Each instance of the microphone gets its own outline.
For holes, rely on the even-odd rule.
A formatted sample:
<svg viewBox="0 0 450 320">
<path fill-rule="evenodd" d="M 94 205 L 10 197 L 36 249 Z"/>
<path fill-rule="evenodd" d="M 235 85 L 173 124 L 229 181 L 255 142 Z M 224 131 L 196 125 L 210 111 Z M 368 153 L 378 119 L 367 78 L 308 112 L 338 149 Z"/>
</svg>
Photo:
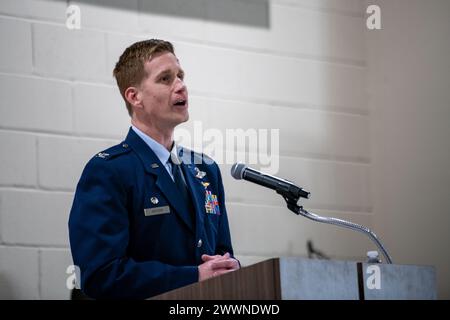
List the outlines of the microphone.
<svg viewBox="0 0 450 320">
<path fill-rule="evenodd" d="M 231 174 L 235 179 L 239 180 L 243 179 L 257 184 L 274 190 L 279 194 L 283 196 L 287 203 L 288 208 L 296 214 L 303 216 L 314 221 L 338 226 L 358 231 L 366 234 L 371 238 L 382 252 L 386 259 L 387 263 L 391 264 L 392 260 L 389 254 L 386 250 L 381 242 L 373 232 L 369 229 L 367 227 L 344 220 L 331 217 L 323 217 L 309 212 L 296 204 L 300 197 L 309 199 L 310 193 L 297 186 L 290 181 L 266 174 L 251 168 L 242 163 L 235 163 L 231 169 Z M 308 249 L 312 250 L 312 244 Z"/>
<path fill-rule="evenodd" d="M 251 168 L 246 165 L 242 163 L 235 163 L 231 169 L 231 174 L 235 179 L 239 180 L 243 179 L 257 184 L 274 190 L 278 193 L 285 197 L 293 198 L 297 201 L 300 197 L 309 199 L 310 193 L 297 186 L 291 182 L 277 177 L 266 174 Z"/>
</svg>

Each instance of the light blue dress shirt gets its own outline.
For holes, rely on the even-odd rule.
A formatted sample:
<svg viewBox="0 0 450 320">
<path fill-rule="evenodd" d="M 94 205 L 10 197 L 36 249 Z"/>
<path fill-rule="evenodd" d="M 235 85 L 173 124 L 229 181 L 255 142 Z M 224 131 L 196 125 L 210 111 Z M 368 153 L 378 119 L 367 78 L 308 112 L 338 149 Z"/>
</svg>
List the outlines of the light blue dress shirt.
<svg viewBox="0 0 450 320">
<path fill-rule="evenodd" d="M 162 145 L 134 126 L 132 124 L 132 129 L 153 151 L 164 166 L 171 177 L 173 181 L 174 179 L 172 172 L 172 166 L 169 158 L 172 153 L 174 158 L 178 160 L 177 149 L 175 142 L 170 152 Z"/>
</svg>

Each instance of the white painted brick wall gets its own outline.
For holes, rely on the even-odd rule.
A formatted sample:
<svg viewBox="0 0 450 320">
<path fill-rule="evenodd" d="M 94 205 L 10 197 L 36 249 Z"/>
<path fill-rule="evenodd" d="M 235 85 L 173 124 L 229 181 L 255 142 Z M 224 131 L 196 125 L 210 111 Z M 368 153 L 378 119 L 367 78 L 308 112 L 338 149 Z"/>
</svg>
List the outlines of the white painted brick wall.
<svg viewBox="0 0 450 320">
<path fill-rule="evenodd" d="M 337 1 L 329 0 L 271 0 L 272 3 L 279 3 L 295 5 L 302 6 L 309 8 L 317 8 L 324 9 L 330 11 L 334 10 L 341 13 L 351 13 L 355 15 L 361 15 L 363 8 L 364 2 L 359 0 L 341 0 Z"/>
<path fill-rule="evenodd" d="M 261 53 L 254 53 L 222 48 L 176 42 L 177 51 L 181 58 L 181 62 L 188 74 L 187 83 L 194 92 L 206 93 L 221 96 L 272 102 L 297 106 L 330 106 L 334 108 L 358 110 L 365 108 L 364 95 L 365 70 L 354 66 L 346 66 Z M 198 64 L 201 60 L 201 68 Z M 220 77 L 214 76 L 220 73 Z"/>
<path fill-rule="evenodd" d="M 227 210 L 231 211 L 230 218 L 233 246 L 239 248 L 238 253 L 242 255 L 275 256 L 306 255 L 306 241 L 309 239 L 313 241 L 315 247 L 333 258 L 353 256 L 363 256 L 374 246 L 365 235 L 333 226 L 317 223 L 296 215 L 283 206 L 269 206 L 229 203 Z M 371 216 L 364 214 L 351 214 L 333 211 L 313 210 L 316 214 L 329 215 L 344 219 L 350 219 L 355 222 L 371 227 Z M 234 213 L 239 212 L 239 217 Z"/>
<path fill-rule="evenodd" d="M 0 106 L 0 126 L 6 128 L 15 128 L 19 130 L 31 130 L 72 133 L 73 128 L 71 92 L 70 86 L 67 82 L 48 80 L 43 78 L 35 77 L 8 75 L 0 75 L 0 95 L 2 98 L 2 102 Z"/>
<path fill-rule="evenodd" d="M 39 185 L 44 188 L 55 189 L 74 190 L 84 167 L 88 160 L 97 153 L 117 143 L 110 140 L 106 140 L 62 137 L 40 136 L 38 139 L 38 161 Z"/>
<path fill-rule="evenodd" d="M 146 31 L 166 34 L 173 37 L 180 35 L 199 41 L 207 40 L 219 44 L 243 48 L 250 48 L 268 52 L 277 52 L 289 55 L 305 57 L 329 57 L 342 60 L 350 60 L 361 63 L 364 61 L 363 31 L 360 27 L 364 22 L 361 13 L 357 16 L 339 15 L 294 5 L 280 1 L 269 5 L 269 28 L 257 28 L 253 26 L 224 23 L 217 23 L 213 19 L 203 20 L 184 18 L 183 23 L 175 24 L 170 16 L 158 14 L 153 1 L 144 1 L 142 9 L 150 14 L 140 14 L 140 24 Z M 258 6 L 266 2 L 256 2 L 253 9 L 257 10 Z M 159 4 L 168 7 L 172 3 L 167 1 Z M 232 2 L 226 2 L 230 8 Z M 348 42 L 349 37 L 355 41 Z"/>
<path fill-rule="evenodd" d="M 63 26 L 58 26 L 42 24 L 33 24 L 34 57 L 36 73 L 40 75 L 70 79 L 106 81 L 111 78 L 111 71 L 106 69 L 105 38 L 105 33 L 85 30 L 69 30 Z"/>
<path fill-rule="evenodd" d="M 13 17 L 21 17 L 41 20 L 46 21 L 53 21 L 63 23 L 65 23 L 65 13 L 67 5 L 64 1 L 46 0 L 2 0 L 2 4 L 0 7 L 0 14 L 4 14 Z"/>
<path fill-rule="evenodd" d="M 120 0 L 100 0 L 78 1 L 71 1 L 71 4 L 78 5 L 81 10 L 81 20 L 82 28 L 92 28 L 113 31 L 134 33 L 138 31 L 138 0 L 130 0 L 126 1 Z"/>
<path fill-rule="evenodd" d="M 0 148 L 3 152 L 0 152 L 0 186 L 36 186 L 37 182 L 37 173 L 36 138 L 32 135 L 0 130 Z"/>
<path fill-rule="evenodd" d="M 2 215 L 0 230 L 2 235 L 2 241 L 7 244 L 31 245 L 67 247 L 69 243 L 68 236 L 67 223 L 71 206 L 73 199 L 72 193 L 38 191 L 0 190 L 0 208 Z"/>
<path fill-rule="evenodd" d="M 113 137 L 120 139 L 124 139 L 125 135 L 130 124 L 128 113 L 125 104 L 117 87 L 98 85 L 91 85 L 79 84 L 74 87 L 75 125 L 75 132 L 80 135 Z M 92 97 L 96 97 L 94 100 Z"/>
<path fill-rule="evenodd" d="M 282 157 L 280 160 L 280 169 L 279 176 L 286 177 L 295 182 L 300 186 L 311 192 L 311 199 L 304 200 L 305 206 L 324 209 L 336 209 L 348 211 L 363 212 L 370 212 L 371 208 L 369 196 L 369 186 L 368 181 L 369 169 L 368 165 L 343 163 L 319 160 L 311 160 L 289 157 Z M 234 180 L 230 174 L 231 165 L 221 165 L 224 184 L 229 187 L 225 190 L 228 201 L 235 201 L 244 203 L 274 205 L 280 205 L 284 204 L 284 200 L 274 192 L 246 182 Z"/>
<path fill-rule="evenodd" d="M 0 41 L 2 44 L 2 50 L 0 50 L 0 71 L 23 72 L 32 72 L 32 54 L 31 27 L 30 23 L 10 19 L 0 18 Z"/>
<path fill-rule="evenodd" d="M 308 109 L 275 105 L 209 98 L 205 98 L 195 95 L 190 95 L 190 103 L 193 107 L 190 112 L 191 121 L 181 126 L 193 131 L 195 121 L 206 119 L 200 123 L 203 131 L 214 128 L 220 129 L 225 134 L 226 130 L 242 128 L 247 129 L 279 129 L 280 139 L 280 152 L 284 155 L 297 157 L 301 156 L 318 157 L 328 159 L 341 159 L 368 162 L 369 156 L 369 148 L 367 144 L 368 134 L 368 116 L 327 112 L 323 110 Z"/>
<path fill-rule="evenodd" d="M 71 255 L 69 249 L 50 249 L 44 248 L 40 250 L 40 268 L 41 272 L 40 281 L 40 299 L 70 299 L 70 291 L 66 285 L 67 280 L 71 273 L 66 273 L 68 266 L 73 264 Z"/>
<path fill-rule="evenodd" d="M 113 70 L 119 58 L 126 48 L 133 43 L 147 39 L 150 37 L 142 36 L 138 36 L 126 34 L 117 34 L 106 34 L 106 46 L 107 46 L 106 50 L 107 56 L 106 60 L 107 64 L 107 68 L 109 71 L 109 75 L 111 80 L 111 84 L 116 88 L 116 83 L 113 77 Z"/>
<path fill-rule="evenodd" d="M 0 299 L 39 299 L 39 265 L 38 248 L 26 248 L 14 246 L 8 246 L 0 245 Z"/>
<path fill-rule="evenodd" d="M 312 192 L 313 198 L 304 204 L 318 212 L 345 218 L 371 226 L 372 220 L 368 170 L 370 165 L 366 87 L 366 61 L 363 9 L 360 0 L 273 0 L 266 2 L 245 2 L 238 0 L 223 2 L 192 1 L 122 0 L 69 1 L 81 7 L 81 30 L 68 30 L 65 26 L 66 1 L 26 0 L 6 0 L 0 2 L 0 41 L 7 44 L 0 52 L 0 164 L 0 298 L 67 299 L 70 293 L 65 286 L 67 265 L 71 263 L 67 239 L 67 220 L 75 187 L 85 163 L 96 153 L 124 138 L 129 125 L 128 115 L 112 75 L 112 69 L 125 48 L 136 41 L 148 38 L 162 38 L 172 41 L 187 76 L 186 80 L 191 94 L 191 122 L 182 126 L 192 129 L 194 120 L 201 121 L 204 129 L 217 128 L 223 132 L 229 128 L 280 129 L 280 175 L 296 182 Z M 273 256 L 288 255 L 305 255 L 306 240 L 311 239 L 318 248 L 336 258 L 359 257 L 372 246 L 361 235 L 312 223 L 287 211 L 279 196 L 270 191 L 229 177 L 229 164 L 221 165 L 228 201 L 228 208 L 236 254 L 245 265 Z M 244 21 L 249 10 L 256 13 Z M 257 21 L 266 15 L 268 21 Z"/>
</svg>

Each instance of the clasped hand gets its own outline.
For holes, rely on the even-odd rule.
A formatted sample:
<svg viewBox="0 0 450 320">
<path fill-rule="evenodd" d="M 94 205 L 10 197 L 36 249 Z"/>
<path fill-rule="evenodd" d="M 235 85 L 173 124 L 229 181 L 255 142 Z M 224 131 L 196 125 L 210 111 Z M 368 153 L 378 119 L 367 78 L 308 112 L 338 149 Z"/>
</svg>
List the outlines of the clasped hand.
<svg viewBox="0 0 450 320">
<path fill-rule="evenodd" d="M 199 274 L 199 281 L 201 281 L 217 276 L 236 270 L 240 268 L 239 262 L 235 259 L 230 257 L 230 253 L 226 253 L 223 255 L 216 255 L 212 256 L 204 254 L 201 258 L 203 263 L 198 266 Z"/>
</svg>

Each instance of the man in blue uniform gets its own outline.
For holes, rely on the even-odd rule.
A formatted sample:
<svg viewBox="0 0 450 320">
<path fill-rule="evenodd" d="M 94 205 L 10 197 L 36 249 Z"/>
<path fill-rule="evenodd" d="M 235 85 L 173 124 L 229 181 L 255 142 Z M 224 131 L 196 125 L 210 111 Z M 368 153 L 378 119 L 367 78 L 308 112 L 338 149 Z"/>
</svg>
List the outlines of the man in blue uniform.
<svg viewBox="0 0 450 320">
<path fill-rule="evenodd" d="M 93 298 L 147 298 L 157 294 L 238 269 L 240 264 L 234 259 L 227 216 L 222 179 L 218 166 L 211 159 L 178 146 L 173 141 L 174 127 L 188 120 L 188 93 L 184 81 L 184 74 L 170 42 L 154 39 L 136 43 L 126 49 L 115 66 L 114 75 L 131 117 L 131 127 L 125 140 L 119 144 L 97 154 L 87 164 L 78 183 L 69 221 L 70 244 L 74 263 L 80 268 L 82 292 Z"/>
</svg>

